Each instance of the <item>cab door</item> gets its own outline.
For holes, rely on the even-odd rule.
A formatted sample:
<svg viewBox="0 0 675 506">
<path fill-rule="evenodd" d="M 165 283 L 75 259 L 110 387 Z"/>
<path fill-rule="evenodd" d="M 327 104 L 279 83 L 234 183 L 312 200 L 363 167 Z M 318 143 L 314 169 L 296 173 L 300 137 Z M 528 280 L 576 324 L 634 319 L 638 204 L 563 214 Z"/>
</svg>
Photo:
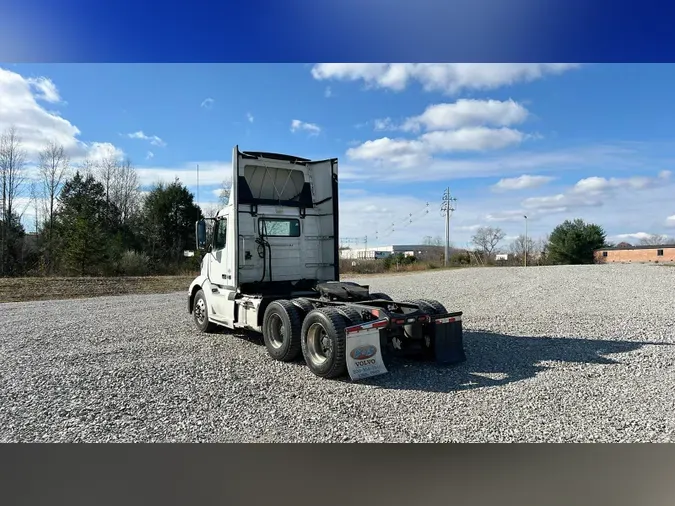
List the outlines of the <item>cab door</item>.
<svg viewBox="0 0 675 506">
<path fill-rule="evenodd" d="M 229 222 L 228 217 L 217 218 L 214 226 L 211 253 L 209 255 L 209 269 L 208 274 L 209 280 L 212 286 L 218 289 L 212 293 L 213 306 L 212 315 L 217 319 L 226 319 L 232 321 L 234 314 L 234 301 L 228 297 L 229 293 L 236 289 L 233 285 L 232 264 L 233 245 L 229 241 L 230 236 L 228 228 Z"/>
<path fill-rule="evenodd" d="M 210 254 L 211 262 L 209 274 L 209 281 L 213 284 L 223 288 L 233 288 L 232 283 L 232 270 L 230 264 L 230 252 L 232 248 L 228 240 L 228 218 L 224 217 L 217 220 L 214 225 L 212 248 Z"/>
</svg>

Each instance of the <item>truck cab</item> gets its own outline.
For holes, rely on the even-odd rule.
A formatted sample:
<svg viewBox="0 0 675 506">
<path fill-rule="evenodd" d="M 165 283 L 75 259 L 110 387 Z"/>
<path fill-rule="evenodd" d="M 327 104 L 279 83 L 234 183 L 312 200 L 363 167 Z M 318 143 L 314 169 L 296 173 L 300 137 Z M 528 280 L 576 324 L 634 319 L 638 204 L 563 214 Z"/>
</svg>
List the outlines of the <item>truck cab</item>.
<svg viewBox="0 0 675 506">
<path fill-rule="evenodd" d="M 312 289 L 320 282 L 339 280 L 337 159 L 313 161 L 288 155 L 259 152 L 242 152 L 236 146 L 233 151 L 232 187 L 229 202 L 212 220 L 212 240 L 208 245 L 204 242 L 206 226 L 204 222 L 197 224 L 198 248 L 204 251 L 200 275 L 192 284 L 191 297 L 198 287 L 206 294 L 207 310 L 212 321 L 230 328 L 243 327 L 260 331 L 262 323 L 260 308 L 261 302 L 276 298 L 291 298 L 315 293 Z"/>
<path fill-rule="evenodd" d="M 188 308 L 199 331 L 210 332 L 219 327 L 248 329 L 262 333 L 269 355 L 276 360 L 291 361 L 302 355 L 314 373 L 323 377 L 335 377 L 344 374 L 348 368 L 346 335 L 375 336 L 378 344 L 361 345 L 378 351 L 385 346 L 401 347 L 406 335 L 417 343 L 424 342 L 429 350 L 440 327 L 429 327 L 433 320 L 430 315 L 443 316 L 459 330 L 460 347 L 453 352 L 457 360 L 463 359 L 461 344 L 461 312 L 450 314 L 436 301 L 413 301 L 395 302 L 385 294 L 370 293 L 369 287 L 340 281 L 339 262 L 338 158 L 315 160 L 277 153 L 242 151 L 235 145 L 232 156 L 232 184 L 229 201 L 216 215 L 196 224 L 197 249 L 203 252 L 200 273 L 188 288 Z M 212 237 L 207 240 L 207 220 L 211 222 Z"/>
</svg>

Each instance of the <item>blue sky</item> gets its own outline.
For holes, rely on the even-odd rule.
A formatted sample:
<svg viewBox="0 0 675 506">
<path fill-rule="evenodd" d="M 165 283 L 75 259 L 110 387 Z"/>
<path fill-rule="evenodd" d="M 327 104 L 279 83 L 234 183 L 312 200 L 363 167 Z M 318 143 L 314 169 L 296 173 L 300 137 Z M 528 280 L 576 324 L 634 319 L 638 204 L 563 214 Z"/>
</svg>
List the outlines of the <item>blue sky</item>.
<svg viewBox="0 0 675 506">
<path fill-rule="evenodd" d="M 603 225 L 611 238 L 635 241 L 643 234 L 675 234 L 675 147 L 670 119 L 675 116 L 675 102 L 669 99 L 675 84 L 675 65 L 469 64 L 366 64 L 60 65 L 0 65 L 0 130 L 15 123 L 31 158 L 50 139 L 65 145 L 75 162 L 113 152 L 132 158 L 145 185 L 178 177 L 196 191 L 196 164 L 200 164 L 200 203 L 213 204 L 218 182 L 228 177 L 231 149 L 236 143 L 243 149 L 284 152 L 312 158 L 339 157 L 341 177 L 341 235 L 348 238 L 368 235 L 368 244 L 415 243 L 427 235 L 442 236 L 445 228 L 438 209 L 445 186 L 459 200 L 451 221 L 451 240 L 456 246 L 465 246 L 479 225 L 499 226 L 508 234 L 502 246 L 524 231 L 524 214 L 528 214 L 530 236 L 542 237 L 561 221 L 579 217 Z"/>
</svg>

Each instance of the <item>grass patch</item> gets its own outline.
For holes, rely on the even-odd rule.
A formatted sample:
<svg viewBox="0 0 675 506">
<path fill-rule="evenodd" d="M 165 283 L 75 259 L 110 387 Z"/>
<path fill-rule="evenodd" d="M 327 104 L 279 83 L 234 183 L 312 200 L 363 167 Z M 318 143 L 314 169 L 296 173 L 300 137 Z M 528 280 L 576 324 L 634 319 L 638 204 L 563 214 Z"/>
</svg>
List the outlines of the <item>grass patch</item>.
<svg viewBox="0 0 675 506">
<path fill-rule="evenodd" d="M 169 293 L 179 291 L 186 291 L 195 276 L 188 276 L 117 277 L 42 277 L 20 278 L 0 278 L 0 303 L 45 300 L 72 299 L 116 295 Z"/>
</svg>

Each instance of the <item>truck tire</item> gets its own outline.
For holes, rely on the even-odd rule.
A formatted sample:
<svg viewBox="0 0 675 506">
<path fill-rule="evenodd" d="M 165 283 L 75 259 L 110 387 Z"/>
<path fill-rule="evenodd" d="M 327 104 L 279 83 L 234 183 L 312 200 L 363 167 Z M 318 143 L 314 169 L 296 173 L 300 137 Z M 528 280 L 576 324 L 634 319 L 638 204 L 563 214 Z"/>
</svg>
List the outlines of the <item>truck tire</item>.
<svg viewBox="0 0 675 506">
<path fill-rule="evenodd" d="M 314 305 L 306 298 L 296 298 L 289 301 L 301 310 L 303 318 L 307 314 L 314 309 Z"/>
<path fill-rule="evenodd" d="M 446 308 L 439 302 L 435 300 L 425 299 L 420 299 L 419 301 L 430 307 L 434 310 L 435 314 L 443 314 L 448 312 Z"/>
<path fill-rule="evenodd" d="M 212 333 L 216 331 L 217 325 L 209 321 L 208 307 L 204 292 L 200 289 L 196 294 L 194 299 L 192 311 L 194 322 L 199 330 L 204 333 Z"/>
<path fill-rule="evenodd" d="M 262 329 L 263 337 L 268 353 L 273 359 L 286 362 L 292 361 L 299 357 L 301 350 L 301 340 L 302 320 L 297 307 L 287 300 L 275 300 L 268 305 L 264 313 Z"/>
<path fill-rule="evenodd" d="M 357 325 L 363 323 L 363 318 L 357 309 L 351 306 L 338 306 L 337 309 L 340 314 L 345 318 L 347 326 Z"/>
<path fill-rule="evenodd" d="M 302 352 L 309 369 L 317 376 L 324 378 L 335 378 L 343 375 L 347 372 L 346 357 L 346 320 L 335 308 L 329 307 L 313 309 L 305 319 L 302 326 Z"/>
<path fill-rule="evenodd" d="M 375 292 L 370 294 L 370 299 L 372 300 L 381 299 L 381 300 L 394 301 L 391 297 L 384 293 L 379 292 Z"/>
<path fill-rule="evenodd" d="M 433 315 L 438 314 L 445 311 L 445 308 L 437 302 L 424 299 L 414 299 L 412 300 L 407 300 L 402 302 L 419 306 L 420 310 Z M 442 309 L 444 311 L 439 311 L 438 309 Z"/>
</svg>

